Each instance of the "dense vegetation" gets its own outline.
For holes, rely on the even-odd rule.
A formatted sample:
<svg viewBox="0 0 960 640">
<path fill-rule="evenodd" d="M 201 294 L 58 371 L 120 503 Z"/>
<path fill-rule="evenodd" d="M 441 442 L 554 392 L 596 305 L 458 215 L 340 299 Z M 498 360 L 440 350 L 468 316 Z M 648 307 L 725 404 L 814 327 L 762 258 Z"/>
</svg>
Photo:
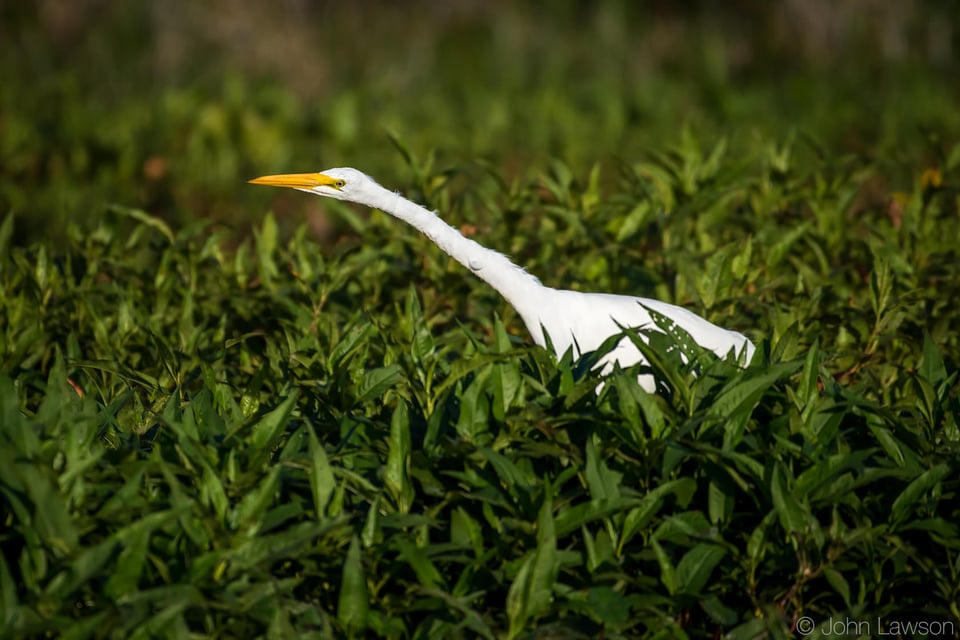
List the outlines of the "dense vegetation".
<svg viewBox="0 0 960 640">
<path fill-rule="evenodd" d="M 774 38 L 775 10 L 739 7 L 740 24 L 697 7 L 678 12 L 618 2 L 583 14 L 574 2 L 548 20 L 503 3 L 452 3 L 458 9 L 418 23 L 386 3 L 366 2 L 331 17 L 332 5 L 305 2 L 285 24 L 258 3 L 238 14 L 222 3 L 177 3 L 183 23 L 149 3 L 105 3 L 96 27 L 54 3 L 3 5 L 0 108 L 0 333 L 0 635 L 14 637 L 774 637 L 840 635 L 825 623 L 853 623 L 853 635 L 955 635 L 960 621 L 960 399 L 958 395 L 960 267 L 960 116 L 952 50 L 938 53 L 936 30 L 912 14 L 899 20 L 929 47 L 885 58 L 880 28 L 851 37 L 860 54 Z M 744 372 L 685 343 L 690 362 L 663 355 L 657 335 L 648 354 L 662 387 L 655 397 L 638 388 L 635 370 L 614 372 L 601 387 L 590 367 L 599 353 L 574 362 L 533 346 L 513 309 L 415 232 L 387 216 L 308 196 L 243 185 L 254 174 L 354 164 L 427 205 L 484 245 L 506 252 L 552 287 L 644 295 L 678 303 L 755 339 L 759 354 Z M 223 12 L 200 45 L 174 39 L 199 12 Z M 228 43 L 252 32 L 262 45 L 243 55 Z M 732 23 L 762 28 L 740 47 Z M 951 5 L 904 3 L 933 17 Z"/>
</svg>

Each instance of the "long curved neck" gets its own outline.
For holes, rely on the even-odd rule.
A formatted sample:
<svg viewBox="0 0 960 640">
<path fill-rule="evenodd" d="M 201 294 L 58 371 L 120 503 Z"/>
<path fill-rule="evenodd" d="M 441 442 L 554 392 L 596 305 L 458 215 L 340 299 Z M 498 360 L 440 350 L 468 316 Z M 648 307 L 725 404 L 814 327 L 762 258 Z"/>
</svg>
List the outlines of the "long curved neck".
<svg viewBox="0 0 960 640">
<path fill-rule="evenodd" d="M 536 294 L 546 289 L 537 278 L 509 260 L 505 255 L 485 247 L 467 238 L 432 212 L 378 185 L 362 203 L 383 211 L 411 225 L 426 235 L 442 250 L 498 291 L 521 315 L 530 330 L 535 332 L 531 324 L 539 325 L 539 317 L 528 317 L 536 307 Z"/>
</svg>

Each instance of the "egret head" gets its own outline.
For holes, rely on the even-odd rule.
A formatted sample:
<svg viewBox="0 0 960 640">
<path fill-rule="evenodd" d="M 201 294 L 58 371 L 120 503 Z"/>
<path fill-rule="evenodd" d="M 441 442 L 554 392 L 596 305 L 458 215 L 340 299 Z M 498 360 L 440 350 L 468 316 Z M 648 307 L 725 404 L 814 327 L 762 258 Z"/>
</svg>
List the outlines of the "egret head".
<svg viewBox="0 0 960 640">
<path fill-rule="evenodd" d="M 249 183 L 292 188 L 336 199 L 357 202 L 365 202 L 364 196 L 378 184 L 367 175 L 355 169 L 349 168 L 334 168 L 318 173 L 287 174 L 263 176 L 249 181 Z"/>
</svg>

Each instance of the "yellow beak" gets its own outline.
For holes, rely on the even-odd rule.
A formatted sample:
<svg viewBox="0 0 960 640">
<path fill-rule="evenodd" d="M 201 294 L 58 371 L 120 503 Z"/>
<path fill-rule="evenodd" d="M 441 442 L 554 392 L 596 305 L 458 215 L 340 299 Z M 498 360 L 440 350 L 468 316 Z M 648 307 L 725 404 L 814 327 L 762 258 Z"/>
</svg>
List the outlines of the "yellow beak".
<svg viewBox="0 0 960 640">
<path fill-rule="evenodd" d="M 262 176 L 249 181 L 249 183 L 273 186 L 295 188 L 312 188 L 320 186 L 328 186 L 337 188 L 337 180 L 321 173 L 304 173 L 302 174 L 286 174 Z"/>
</svg>

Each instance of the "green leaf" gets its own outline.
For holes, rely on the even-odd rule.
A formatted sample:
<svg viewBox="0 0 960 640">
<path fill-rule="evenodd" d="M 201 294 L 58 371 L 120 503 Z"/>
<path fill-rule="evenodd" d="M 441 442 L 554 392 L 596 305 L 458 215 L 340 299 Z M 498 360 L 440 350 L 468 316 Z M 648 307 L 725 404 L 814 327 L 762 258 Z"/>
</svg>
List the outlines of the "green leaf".
<svg viewBox="0 0 960 640">
<path fill-rule="evenodd" d="M 653 550 L 660 568 L 660 577 L 661 581 L 668 593 L 675 596 L 678 592 L 676 577 L 676 571 L 668 554 L 657 540 L 651 540 L 650 544 Z"/>
<path fill-rule="evenodd" d="M 368 509 L 361 536 L 361 542 L 365 548 L 369 548 L 383 542 L 383 530 L 381 525 L 380 510 L 380 504 L 381 498 L 378 496 L 372 500 Z"/>
<path fill-rule="evenodd" d="M 722 637 L 726 640 L 755 640 L 758 638 L 765 637 L 769 632 L 767 623 L 763 617 L 756 617 L 736 627 Z"/>
<path fill-rule="evenodd" d="M 704 610 L 714 622 L 725 627 L 730 627 L 736 624 L 740 619 L 740 615 L 734 610 L 724 605 L 715 594 L 711 594 L 699 601 Z"/>
<path fill-rule="evenodd" d="M 416 545 L 404 538 L 396 538 L 395 544 L 399 553 L 399 558 L 413 569 L 420 587 L 430 589 L 447 589 L 443 577 L 430 558 L 427 550 Z"/>
<path fill-rule="evenodd" d="M 12 212 L 8 212 L 0 226 L 0 256 L 7 256 L 14 227 L 14 216 Z M 4 272 L 5 264 L 5 260 L 0 260 L 0 273 Z"/>
<path fill-rule="evenodd" d="M 716 251 L 707 259 L 703 272 L 696 282 L 698 294 L 707 310 L 712 309 L 716 302 L 727 296 L 733 279 L 731 268 L 732 253 L 735 245 L 728 245 Z"/>
<path fill-rule="evenodd" d="M 806 434 L 810 441 L 817 444 L 826 444 L 834 441 L 836 435 L 847 414 L 845 407 L 836 405 L 829 399 L 826 403 L 822 403 L 810 414 L 805 426 L 807 427 Z"/>
<path fill-rule="evenodd" d="M 552 511 L 552 501 L 548 495 L 542 504 L 537 524 L 537 546 L 525 556 L 518 573 L 508 591 L 506 607 L 509 621 L 509 637 L 516 638 L 529 623 L 547 612 L 553 599 L 553 588 L 559 569 L 557 558 L 557 542 Z"/>
<path fill-rule="evenodd" d="M 381 398 L 384 392 L 395 385 L 403 378 L 403 374 L 401 366 L 397 364 L 392 364 L 387 366 L 376 368 L 369 371 L 365 374 L 358 388 L 356 401 L 359 406 L 371 400 Z"/>
<path fill-rule="evenodd" d="M 200 481 L 201 493 L 201 500 L 203 504 L 211 506 L 222 521 L 227 518 L 229 507 L 229 500 L 224 489 L 220 476 L 208 462 L 202 465 L 202 476 Z"/>
<path fill-rule="evenodd" d="M 604 519 L 612 515 L 617 514 L 637 505 L 638 501 L 632 498 L 625 498 L 621 498 L 615 501 L 588 501 L 565 509 L 558 513 L 555 519 L 556 528 L 558 535 L 563 536 L 568 534 L 572 531 L 592 522 Z"/>
<path fill-rule="evenodd" d="M 797 396 L 800 401 L 797 405 L 797 409 L 802 412 L 819 398 L 819 393 L 818 385 L 820 360 L 819 351 L 819 340 L 816 340 L 810 347 L 805 358 L 800 378 L 800 383 L 797 392 Z"/>
<path fill-rule="evenodd" d="M 885 258 L 874 254 L 874 268 L 871 272 L 869 281 L 870 299 L 873 310 L 878 322 L 888 311 L 893 291 L 893 276 L 889 261 Z"/>
<path fill-rule="evenodd" d="M 776 240 L 767 252 L 767 261 L 770 268 L 777 266 L 790 251 L 794 244 L 801 238 L 806 235 L 813 224 L 808 221 L 804 221 L 780 234 Z"/>
<path fill-rule="evenodd" d="M 261 453 L 260 458 L 264 459 L 270 455 L 270 451 L 282 433 L 286 430 L 289 417 L 295 406 L 299 394 L 295 389 L 277 408 L 265 415 L 252 426 L 249 441 L 249 447 Z"/>
<path fill-rule="evenodd" d="M 328 506 L 336 488 L 336 481 L 333 470 L 325 450 L 311 427 L 307 425 L 306 430 L 308 435 L 311 463 L 308 473 L 315 512 L 318 519 L 323 519 L 326 515 Z"/>
<path fill-rule="evenodd" d="M 787 486 L 787 482 L 782 465 L 776 464 L 773 469 L 770 491 L 773 504 L 782 526 L 788 537 L 803 533 L 805 529 L 805 517 L 804 508 L 793 496 L 791 488 Z"/>
<path fill-rule="evenodd" d="M 368 322 L 363 322 L 358 324 L 353 325 L 341 339 L 336 344 L 333 348 L 328 359 L 328 371 L 332 373 L 337 370 L 345 368 L 345 364 L 351 354 L 355 353 L 359 348 L 375 334 L 376 328 Z"/>
<path fill-rule="evenodd" d="M 748 235 L 741 249 L 732 257 L 731 264 L 731 271 L 735 279 L 742 279 L 746 278 L 750 271 L 751 263 L 753 255 L 753 236 Z"/>
<path fill-rule="evenodd" d="M 485 441 L 484 436 L 490 432 L 490 402 L 486 393 L 487 373 L 486 371 L 473 379 L 464 392 L 460 396 L 460 413 L 455 427 L 459 436 L 468 442 L 479 444 Z"/>
<path fill-rule="evenodd" d="M 723 390 L 710 408 L 710 414 L 723 419 L 730 420 L 740 415 L 749 413 L 771 386 L 781 379 L 791 375 L 801 368 L 803 363 L 798 361 L 773 364 L 766 368 L 760 368 L 754 367 L 741 377 L 733 379 L 732 383 Z"/>
<path fill-rule="evenodd" d="M 879 421 L 867 420 L 868 427 L 889 458 L 899 467 L 910 473 L 918 473 L 921 467 L 916 453 L 907 445 L 899 440 L 885 427 Z"/>
<path fill-rule="evenodd" d="M 611 470 L 598 455 L 595 437 L 588 437 L 586 449 L 586 460 L 585 473 L 587 484 L 591 499 L 599 501 L 614 501 L 619 500 L 620 496 L 619 486 L 623 478 L 623 474 Z"/>
<path fill-rule="evenodd" d="M 645 437 L 643 426 L 649 427 L 649 436 L 656 438 L 661 437 L 665 431 L 666 423 L 665 417 L 653 396 L 645 391 L 638 383 L 637 379 L 618 369 L 609 377 L 617 393 L 620 415 L 634 428 L 641 439 Z"/>
<path fill-rule="evenodd" d="M 151 215 L 143 210 L 114 204 L 107 207 L 110 212 L 129 217 L 143 224 L 160 232 L 168 241 L 171 245 L 176 243 L 174 234 L 170 228 L 163 219 Z"/>
<path fill-rule="evenodd" d="M 712 478 L 708 485 L 708 512 L 710 520 L 713 524 L 724 524 L 729 522 L 733 513 L 735 493 L 734 491 L 735 487 L 729 482 L 719 478 Z"/>
<path fill-rule="evenodd" d="M 150 537 L 156 529 L 165 526 L 177 517 L 177 513 L 172 510 L 151 513 L 116 532 L 112 537 L 121 544 L 122 549 L 114 565 L 104 588 L 105 593 L 117 598 L 136 589 L 146 565 Z"/>
<path fill-rule="evenodd" d="M 59 637 L 63 640 L 81 640 L 96 636 L 104 627 L 109 625 L 109 611 L 102 611 L 73 622 Z"/>
<path fill-rule="evenodd" d="M 672 543 L 685 541 L 687 538 L 698 539 L 713 529 L 702 511 L 696 510 L 692 511 L 686 511 L 665 516 L 655 530 L 653 535 L 659 540 L 666 540 Z"/>
<path fill-rule="evenodd" d="M 424 318 L 420 301 L 415 289 L 412 285 L 408 291 L 406 317 L 411 324 L 411 353 L 417 362 L 426 363 L 433 355 L 435 351 L 435 342 Z"/>
<path fill-rule="evenodd" d="M 617 628 L 626 625 L 630 620 L 630 603 L 627 597 L 612 588 L 605 586 L 598 586 L 588 589 L 586 601 L 591 617 L 606 626 Z"/>
<path fill-rule="evenodd" d="M 638 233 L 649 217 L 651 212 L 650 201 L 643 200 L 635 204 L 635 205 L 619 225 L 617 225 L 615 238 L 618 243 L 622 243 L 634 235 Z"/>
<path fill-rule="evenodd" d="M 797 322 L 792 322 L 783 330 L 771 351 L 770 358 L 770 362 L 778 362 L 792 359 L 797 356 L 799 337 L 799 328 Z"/>
<path fill-rule="evenodd" d="M 57 556 L 72 554 L 79 546 L 79 533 L 62 494 L 59 489 L 37 465 L 14 462 L 5 456 L 1 460 L 7 463 L 3 476 L 12 477 L 10 484 L 26 492 L 30 515 L 22 524 L 31 528 Z"/>
<path fill-rule="evenodd" d="M 897 527 L 914 514 L 922 496 L 939 484 L 950 471 L 950 465 L 944 462 L 937 465 L 927 470 L 913 480 L 900 494 L 893 502 L 889 521 L 893 527 Z"/>
<path fill-rule="evenodd" d="M 119 541 L 112 537 L 95 545 L 85 547 L 70 560 L 68 568 L 57 575 L 50 581 L 45 590 L 47 596 L 55 598 L 70 598 L 78 589 L 103 571 L 114 557 Z"/>
<path fill-rule="evenodd" d="M 803 471 L 796 479 L 792 493 L 797 498 L 806 499 L 822 490 L 829 496 L 828 502 L 837 503 L 842 502 L 844 487 L 837 482 L 838 477 L 846 471 L 862 469 L 865 465 L 865 461 L 871 457 L 872 451 L 858 451 L 845 454 L 837 454 L 822 458 L 814 464 Z"/>
<path fill-rule="evenodd" d="M 369 601 L 365 573 L 361 553 L 361 546 L 359 538 L 354 536 L 351 541 L 344 564 L 340 586 L 337 611 L 337 618 L 341 626 L 352 636 L 357 635 L 368 627 L 368 615 Z"/>
<path fill-rule="evenodd" d="M 504 421 L 509 412 L 510 408 L 518 394 L 522 380 L 517 362 L 511 361 L 493 366 L 489 380 L 492 391 L 492 409 L 494 417 L 500 421 Z"/>
<path fill-rule="evenodd" d="M 852 604 L 850 598 L 850 588 L 848 582 L 840 572 L 832 568 L 824 568 L 824 575 L 827 581 L 836 592 L 842 597 L 844 604 L 849 608 Z"/>
<path fill-rule="evenodd" d="M 273 213 L 268 213 L 264 217 L 260 230 L 254 229 L 254 233 L 258 262 L 260 279 L 268 286 L 272 286 L 280 274 L 276 262 L 276 253 L 278 245 L 278 228 Z"/>
<path fill-rule="evenodd" d="M 20 401 L 14 383 L 4 373 L 0 372 L 0 437 L 2 441 L 0 452 L 5 452 L 11 456 L 15 453 L 25 459 L 32 459 L 38 454 L 40 446 L 40 439 L 38 431 L 28 427 L 27 421 L 20 411 Z M 5 483 L 9 482 L 4 475 L 13 472 L 12 460 L 10 464 L 0 465 L 0 477 Z"/>
<path fill-rule="evenodd" d="M 934 388 L 947 378 L 947 373 L 944 361 L 938 348 L 929 333 L 925 333 L 922 354 L 922 360 L 919 369 L 920 376 L 930 382 Z"/>
<path fill-rule="evenodd" d="M 274 502 L 279 485 L 281 466 L 273 466 L 259 484 L 246 494 L 234 510 L 231 525 L 236 528 L 246 528 L 246 535 L 253 536 L 260 530 L 265 512 Z"/>
<path fill-rule="evenodd" d="M 450 529 L 451 541 L 463 546 L 471 547 L 477 558 L 483 556 L 484 546 L 483 530 L 478 522 L 462 507 L 457 507 L 451 514 L 451 525 Z"/>
<path fill-rule="evenodd" d="M 655 378 L 659 381 L 665 382 L 670 391 L 677 399 L 676 404 L 681 407 L 690 407 L 691 389 L 682 371 L 684 367 L 679 353 L 674 348 L 669 354 L 667 350 L 678 345 L 674 341 L 679 336 L 686 335 L 688 347 L 692 338 L 670 320 L 650 309 L 647 309 L 657 326 L 664 331 L 671 331 L 669 338 L 655 332 L 626 331 L 625 335 L 637 348 L 646 360 Z"/>
<path fill-rule="evenodd" d="M 641 500 L 638 506 L 630 508 L 625 518 L 619 544 L 618 553 L 623 553 L 626 544 L 642 529 L 648 526 L 654 517 L 661 509 L 667 496 L 673 494 L 677 503 L 681 506 L 686 506 L 697 487 L 697 482 L 692 476 L 674 479 L 663 483 L 648 492 Z"/>
<path fill-rule="evenodd" d="M 476 450 L 488 461 L 496 473 L 507 492 L 516 499 L 526 502 L 530 481 L 510 458 L 488 447 L 481 447 Z M 551 518 L 551 528 L 554 522 Z"/>
<path fill-rule="evenodd" d="M 706 586 L 714 570 L 727 552 L 724 548 L 715 544 L 703 543 L 695 546 L 684 554 L 677 566 L 674 576 L 676 592 L 692 595 L 699 595 Z"/>
<path fill-rule="evenodd" d="M 392 416 L 387 462 L 384 474 L 384 484 L 401 513 L 408 513 L 415 497 L 415 491 L 409 476 L 408 470 L 411 452 L 411 445 L 409 415 L 406 403 L 400 400 Z"/>
</svg>

